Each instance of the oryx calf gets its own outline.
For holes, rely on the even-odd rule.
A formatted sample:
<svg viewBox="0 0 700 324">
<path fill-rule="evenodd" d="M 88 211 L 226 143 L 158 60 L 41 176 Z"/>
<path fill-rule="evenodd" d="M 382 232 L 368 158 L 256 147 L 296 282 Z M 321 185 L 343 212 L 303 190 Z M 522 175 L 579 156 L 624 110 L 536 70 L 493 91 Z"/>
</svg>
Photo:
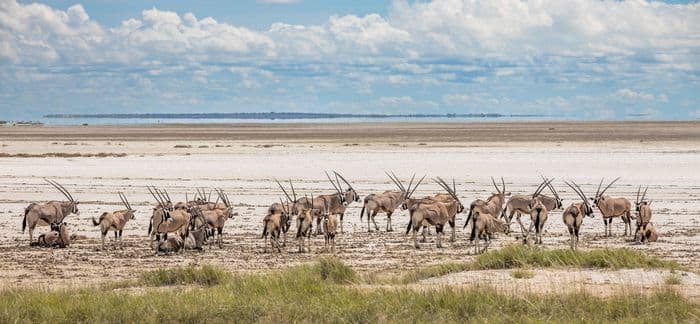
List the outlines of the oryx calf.
<svg viewBox="0 0 700 324">
<path fill-rule="evenodd" d="M 63 222 L 51 224 L 51 231 L 41 234 L 38 238 L 37 242 L 33 242 L 29 245 L 35 246 L 46 247 L 65 248 L 70 245 L 70 237 L 68 229 L 67 224 Z"/>
<path fill-rule="evenodd" d="M 334 214 L 331 214 L 327 206 L 322 213 L 325 241 L 324 246 L 324 250 L 327 251 L 330 243 L 331 247 L 331 253 L 335 253 L 335 237 L 337 233 L 339 222 L 338 216 Z"/>
<path fill-rule="evenodd" d="M 470 236 L 470 243 L 475 245 L 475 254 L 479 254 L 485 252 L 489 246 L 493 235 L 500 232 L 507 234 L 510 232 L 510 228 L 506 222 L 495 217 L 488 213 L 488 209 L 478 206 L 472 211 L 473 215 L 472 230 Z M 486 245 L 483 250 L 479 250 L 479 241 L 483 239 Z"/>
</svg>

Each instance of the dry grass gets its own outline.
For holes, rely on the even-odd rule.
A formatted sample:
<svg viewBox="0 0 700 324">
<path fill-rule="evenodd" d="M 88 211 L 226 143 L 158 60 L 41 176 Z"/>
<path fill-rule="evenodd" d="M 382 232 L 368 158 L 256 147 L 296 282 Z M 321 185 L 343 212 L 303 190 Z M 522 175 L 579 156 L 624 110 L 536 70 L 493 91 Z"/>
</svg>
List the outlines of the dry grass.
<svg viewBox="0 0 700 324">
<path fill-rule="evenodd" d="M 428 290 L 413 290 L 402 286 L 369 289 L 351 284 L 359 279 L 354 271 L 336 259 L 321 259 L 317 263 L 295 267 L 267 274 L 229 274 L 221 269 L 206 266 L 201 268 L 179 268 L 146 273 L 129 289 L 114 289 L 96 288 L 55 290 L 49 291 L 33 288 L 0 290 L 0 323 L 27 322 L 137 322 L 141 323 L 184 322 L 318 322 L 496 322 L 692 322 L 700 318 L 700 307 L 670 290 L 656 292 L 650 295 L 619 295 L 612 298 L 601 298 L 578 292 L 552 295 L 509 295 L 485 288 L 462 289 L 447 287 Z M 187 287 L 175 286 L 166 290 L 151 286 L 191 284 Z"/>
</svg>

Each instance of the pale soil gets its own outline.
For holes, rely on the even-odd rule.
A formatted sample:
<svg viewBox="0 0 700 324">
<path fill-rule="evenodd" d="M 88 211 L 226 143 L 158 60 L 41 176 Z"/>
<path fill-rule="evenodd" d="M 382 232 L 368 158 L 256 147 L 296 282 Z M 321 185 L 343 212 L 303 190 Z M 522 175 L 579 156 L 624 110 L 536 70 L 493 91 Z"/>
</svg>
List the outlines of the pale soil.
<svg viewBox="0 0 700 324">
<path fill-rule="evenodd" d="M 678 262 L 697 272 L 700 268 L 700 172 L 700 123 L 607 124 L 587 123 L 581 132 L 563 134 L 572 124 L 504 124 L 442 124 L 425 131 L 428 125 L 334 125 L 339 136 L 326 125 L 304 125 L 295 125 L 304 132 L 293 133 L 294 125 L 188 126 L 131 127 L 116 135 L 114 128 L 84 127 L 0 127 L 0 153 L 127 153 L 127 157 L 87 158 L 0 158 L 0 286 L 78 285 L 133 277 L 136 273 L 165 266 L 211 263 L 233 271 L 267 271 L 313 260 L 322 254 L 323 237 L 312 238 L 317 250 L 309 254 L 298 254 L 292 238 L 283 255 L 263 253 L 261 220 L 268 206 L 282 194 L 272 179 L 293 179 L 299 195 L 331 192 L 322 170 L 338 170 L 351 180 L 361 196 L 395 188 L 383 172 L 390 169 L 405 180 L 413 174 L 456 178 L 462 203 L 487 196 L 493 189 L 489 176 L 504 176 L 509 192 L 530 193 L 537 185 L 541 174 L 553 177 L 566 206 L 577 198 L 560 180 L 575 179 L 591 196 L 601 178 L 623 177 L 608 193 L 633 199 L 638 185 L 650 185 L 648 197 L 653 200 L 654 221 L 661 235 L 658 243 L 634 246 L 621 236 L 623 228 L 620 218 L 613 222 L 614 237 L 603 237 L 603 223 L 598 212 L 596 218 L 584 220 L 581 249 L 610 246 L 636 248 Z M 228 193 L 239 215 L 225 226 L 224 248 L 169 256 L 153 256 L 146 235 L 153 200 L 144 186 L 166 187 L 175 200 L 184 200 L 186 190 L 191 195 L 196 187 L 221 187 Z M 442 262 L 468 260 L 472 257 L 463 225 L 466 215 L 458 215 L 457 242 L 437 250 L 433 236 L 417 251 L 406 234 L 407 215 L 404 211 L 394 215 L 394 232 L 384 232 L 386 216 L 377 216 L 380 232 L 367 233 L 367 221 L 359 222 L 360 204 L 352 203 L 345 217 L 345 234 L 337 236 L 337 256 L 359 271 L 392 273 Z M 87 238 L 75 241 L 69 249 L 55 250 L 28 247 L 28 233 L 21 234 L 22 211 L 31 202 L 64 198 L 43 180 L 44 176 L 62 182 L 80 202 L 81 215 L 66 218 L 74 233 Z M 124 191 L 137 211 L 137 219 L 126 225 L 123 249 L 100 251 L 99 232 L 89 221 L 103 212 L 121 208 L 116 191 Z M 551 212 L 545 231 L 545 248 L 567 248 L 568 235 L 561 220 L 561 210 Z M 587 279 L 597 273 L 605 277 L 611 272 L 586 270 L 568 277 L 577 286 L 626 286 L 614 279 L 603 283 Z M 441 192 L 432 181 L 426 181 L 415 194 L 422 196 Z M 493 249 L 516 241 L 515 235 L 498 237 L 492 245 Z M 644 286 L 657 286 L 662 274 L 640 277 Z M 538 130 L 544 125 L 560 132 L 553 137 L 542 137 Z M 541 286 L 537 280 L 553 270 L 536 270 L 533 286 Z M 497 142 L 488 142 L 481 133 L 500 133 Z M 470 282 L 447 278 L 437 279 L 460 285 Z M 690 286 L 688 296 L 698 296 L 697 284 Z M 478 277 L 474 272 L 453 276 Z M 48 228 L 38 227 L 35 236 Z M 174 148 L 187 144 L 191 148 Z"/>
</svg>

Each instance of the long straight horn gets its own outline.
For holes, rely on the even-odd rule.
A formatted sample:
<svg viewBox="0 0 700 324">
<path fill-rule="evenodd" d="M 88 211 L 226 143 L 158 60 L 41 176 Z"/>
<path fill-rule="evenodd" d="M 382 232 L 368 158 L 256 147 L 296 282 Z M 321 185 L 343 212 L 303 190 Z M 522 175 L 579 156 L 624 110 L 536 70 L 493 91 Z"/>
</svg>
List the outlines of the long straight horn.
<svg viewBox="0 0 700 324">
<path fill-rule="evenodd" d="M 290 187 L 292 191 L 294 200 L 295 202 L 297 198 L 293 184 L 291 179 L 287 180 L 289 181 Z"/>
<path fill-rule="evenodd" d="M 50 184 L 60 192 L 68 199 L 71 201 L 73 201 L 73 200 L 69 193 L 61 185 L 54 181 L 46 179 L 43 180 L 47 181 Z"/>
<path fill-rule="evenodd" d="M 554 187 L 551 183 L 551 180 L 547 185 L 550 190 L 556 199 L 559 200 L 559 196 Z M 554 179 L 556 178 L 552 178 L 552 182 Z"/>
<path fill-rule="evenodd" d="M 281 197 L 279 197 L 280 203 L 282 207 L 283 212 L 286 214 L 288 214 L 287 207 L 286 209 L 286 204 L 284 203 L 283 202 Z"/>
<path fill-rule="evenodd" d="M 505 193 L 506 191 L 506 186 L 504 180 L 504 179 L 501 175 L 501 180 L 503 188 L 502 189 L 501 193 Z"/>
<path fill-rule="evenodd" d="M 541 190 L 547 181 L 547 178 L 544 178 L 543 182 L 539 185 L 533 194 L 532 193 L 533 198 L 537 196 L 538 196 L 541 191 Z"/>
<path fill-rule="evenodd" d="M 279 181 L 276 179 L 273 180 L 279 185 L 279 186 L 285 195 L 290 201 L 291 199 L 291 198 Z"/>
<path fill-rule="evenodd" d="M 122 192 L 117 193 L 119 194 L 120 199 L 124 205 L 128 210 L 131 210 L 130 206 L 128 202 Z"/>
<path fill-rule="evenodd" d="M 646 187 L 639 202 L 643 202 L 646 196 L 646 192 L 647 194 L 648 187 Z"/>
<path fill-rule="evenodd" d="M 413 196 L 412 195 L 423 180 L 425 179 L 426 175 L 424 175 L 416 184 L 413 188 L 408 196 L 409 197 Z"/>
<path fill-rule="evenodd" d="M 599 196 L 600 192 L 600 188 L 602 187 L 602 184 L 604 180 L 604 178 L 602 178 L 596 191 L 596 196 L 594 198 Z"/>
<path fill-rule="evenodd" d="M 70 201 L 74 201 L 74 199 L 70 193 L 64 186 L 59 183 L 55 181 L 53 181 L 54 183 L 62 189 L 64 193 Z"/>
<path fill-rule="evenodd" d="M 407 189 L 403 184 L 399 178 L 395 175 L 393 171 L 391 173 L 397 184 L 403 192 L 407 192 Z M 415 177 L 415 174 L 412 176 Z"/>
<path fill-rule="evenodd" d="M 585 202 L 586 199 L 585 198 L 573 185 L 566 181 L 564 181 L 567 186 L 568 186 Z"/>
<path fill-rule="evenodd" d="M 492 182 L 498 193 L 500 193 L 500 188 L 497 186 L 493 177 L 491 177 Z"/>
<path fill-rule="evenodd" d="M 600 192 L 600 196 L 601 196 L 616 182 L 621 178 L 619 177 L 616 178 L 605 187 L 605 189 L 604 189 Z"/>
<path fill-rule="evenodd" d="M 639 204 L 640 201 L 639 196 L 640 198 L 641 188 L 641 184 L 638 188 L 638 190 L 636 196 L 635 203 L 638 204 Z"/>
<path fill-rule="evenodd" d="M 338 194 L 341 194 L 341 190 L 337 188 L 336 184 L 335 184 L 330 176 L 327 171 L 324 171 L 329 181 L 332 185 Z"/>
<path fill-rule="evenodd" d="M 172 200 L 170 196 L 169 195 L 169 194 L 166 189 L 163 189 L 163 192 L 165 196 L 166 197 L 168 202 L 172 202 Z"/>
<path fill-rule="evenodd" d="M 151 188 L 150 186 L 147 186 L 148 191 L 149 191 L 158 204 L 159 204 L 163 207 L 165 207 L 164 205 L 159 199 Z M 155 190 L 155 186 L 153 189 Z"/>
<path fill-rule="evenodd" d="M 585 194 L 583 190 L 581 189 L 579 185 L 572 181 L 572 182 L 576 187 L 582 196 L 582 197 L 587 205 L 588 203 L 588 199 Z"/>
<path fill-rule="evenodd" d="M 335 171 L 333 171 L 336 175 L 337 176 L 341 177 L 339 178 L 341 179 L 346 183 L 351 190 L 356 191 L 349 182 L 349 181 L 346 180 L 342 175 Z"/>
<path fill-rule="evenodd" d="M 409 182 L 408 187 L 406 189 L 406 193 L 409 194 L 411 190 L 413 182 L 415 179 L 415 172 L 412 176 L 412 177 Z M 407 195 L 407 197 L 410 197 L 410 195 Z"/>
</svg>

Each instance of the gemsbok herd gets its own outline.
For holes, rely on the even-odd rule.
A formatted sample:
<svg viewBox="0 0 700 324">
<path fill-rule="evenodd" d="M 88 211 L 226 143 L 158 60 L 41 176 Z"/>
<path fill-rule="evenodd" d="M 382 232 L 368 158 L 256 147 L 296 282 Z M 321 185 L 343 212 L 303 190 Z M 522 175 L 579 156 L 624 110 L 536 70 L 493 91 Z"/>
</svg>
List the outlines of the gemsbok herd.
<svg viewBox="0 0 700 324">
<path fill-rule="evenodd" d="M 367 195 L 362 201 L 350 182 L 338 172 L 324 173 L 334 190 L 327 194 L 306 193 L 299 197 L 292 181 L 288 179 L 288 187 L 275 179 L 285 198 L 271 204 L 262 220 L 263 250 L 268 253 L 268 246 L 281 254 L 287 243 L 287 232 L 295 225 L 295 236 L 300 253 L 311 251 L 312 236 L 324 235 L 324 251 L 335 253 L 336 238 L 343 233 L 343 219 L 348 206 L 354 202 L 362 202 L 360 221 L 367 217 L 367 232 L 380 231 L 375 219 L 379 212 L 386 215 L 386 232 L 393 232 L 392 217 L 397 211 L 408 211 L 409 218 L 406 232 L 416 249 L 420 248 L 420 242 L 426 242 L 431 227 L 435 227 L 435 241 L 438 248 L 443 247 L 444 230 L 448 224 L 451 229 L 450 242 L 456 242 L 456 215 L 462 213 L 468 214 L 463 228 L 469 227 L 469 241 L 476 253 L 483 253 L 489 247 L 491 240 L 501 233 L 509 236 L 514 215 L 520 229 L 519 239 L 525 244 L 542 244 L 543 228 L 551 213 L 562 208 L 562 220 L 568 230 L 570 249 L 577 250 L 582 224 L 585 217 L 593 218 L 596 207 L 604 220 L 605 236 L 612 236 L 612 219 L 619 216 L 625 224 L 624 236 L 633 235 L 635 243 L 656 242 L 658 235 L 651 219 L 651 201 L 646 199 L 648 188 L 638 187 L 634 208 L 628 198 L 612 197 L 605 194 L 620 178 L 613 180 L 603 187 L 604 179 L 600 181 L 594 196 L 588 197 L 576 182 L 563 181 L 576 194 L 577 199 L 565 208 L 551 178 L 542 177 L 542 182 L 532 193 L 516 194 L 507 191 L 505 180 L 501 177 L 500 186 L 491 178 L 495 191 L 488 198 L 472 200 L 467 209 L 460 199 L 456 180 L 449 182 L 439 177 L 432 179 L 444 192 L 417 198 L 413 195 L 426 178 L 413 175 L 407 183 L 402 181 L 392 172 L 385 172 L 397 189 Z M 205 189 L 197 188 L 191 199 L 185 194 L 185 201 L 174 202 L 167 190 L 146 186 L 156 203 L 151 214 L 148 231 L 151 247 L 155 253 L 182 253 L 185 249 L 202 250 L 206 244 L 223 248 L 223 229 L 226 221 L 237 216 L 227 194 L 220 187 L 207 193 Z M 79 203 L 63 185 L 51 180 L 45 180 L 62 194 L 67 200 L 31 204 L 25 208 L 21 232 L 28 228 L 30 245 L 45 247 L 69 247 L 71 238 L 65 218 L 72 214 L 78 214 Z M 102 213 L 98 218 L 92 217 L 91 224 L 100 229 L 102 249 L 106 248 L 105 239 L 110 231 L 114 232 L 115 247 L 121 247 L 122 233 L 127 222 L 134 219 L 136 213 L 124 193 L 118 192 L 124 209 Z M 33 232 L 37 225 L 50 225 L 50 230 L 34 239 Z M 522 225 L 522 215 L 529 215 L 529 226 Z M 636 215 L 636 231 L 632 232 L 632 216 Z M 212 201 L 212 192 L 216 192 L 216 201 Z M 486 243 L 482 249 L 479 245 L 482 239 Z M 542 193 L 548 189 L 551 196 Z"/>
</svg>

